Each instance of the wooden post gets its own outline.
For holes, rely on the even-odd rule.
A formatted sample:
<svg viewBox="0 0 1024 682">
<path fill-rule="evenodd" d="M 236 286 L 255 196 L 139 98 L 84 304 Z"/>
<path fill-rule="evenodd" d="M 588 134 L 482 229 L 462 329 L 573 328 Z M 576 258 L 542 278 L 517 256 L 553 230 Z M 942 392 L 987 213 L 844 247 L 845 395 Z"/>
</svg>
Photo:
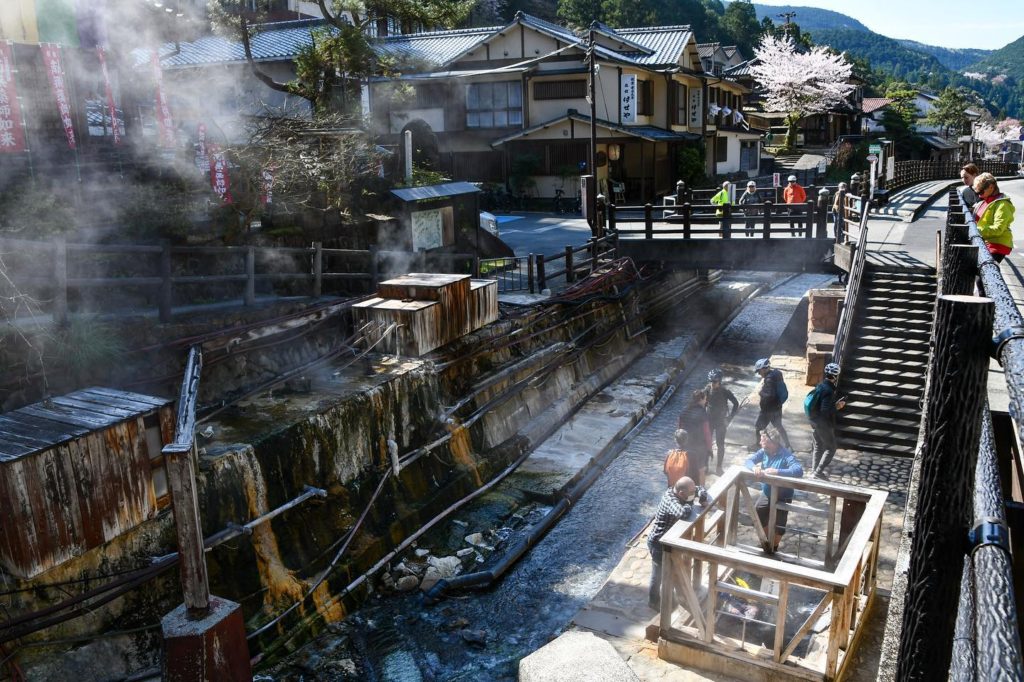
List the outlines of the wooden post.
<svg viewBox="0 0 1024 682">
<path fill-rule="evenodd" d="M 599 264 L 599 251 L 600 243 L 599 239 L 591 239 L 589 244 L 590 248 L 590 273 L 593 273 L 597 268 Z"/>
<path fill-rule="evenodd" d="M 803 216 L 804 238 L 809 239 L 814 238 L 814 227 L 815 205 L 813 200 L 808 199 L 804 206 L 805 211 Z"/>
<path fill-rule="evenodd" d="M 180 574 L 184 600 L 189 618 L 195 620 L 202 619 L 208 613 L 210 597 L 201 526 L 199 516 L 194 466 L 197 456 L 194 434 L 195 424 L 195 404 L 202 364 L 202 355 L 199 346 L 193 346 L 190 353 L 178 403 L 175 442 L 162 447 L 172 500 L 180 557 Z"/>
<path fill-rule="evenodd" d="M 606 206 L 606 201 L 604 195 L 599 194 L 597 197 L 597 228 L 596 235 L 598 238 L 603 237 L 606 232 L 605 226 Z"/>
<path fill-rule="evenodd" d="M 54 255 L 53 262 L 54 266 L 53 319 L 58 325 L 65 325 L 68 321 L 67 282 L 67 246 L 65 237 L 57 237 L 54 242 Z"/>
<path fill-rule="evenodd" d="M 944 251 L 941 263 L 941 295 L 968 295 L 973 292 L 975 279 L 977 275 L 978 248 L 970 244 L 950 244 Z"/>
<path fill-rule="evenodd" d="M 837 244 L 846 244 L 845 233 L 846 229 L 845 224 L 846 213 L 845 204 L 847 190 L 840 189 L 838 192 L 837 203 L 838 209 L 835 213 L 834 219 L 835 221 L 835 240 Z"/>
<path fill-rule="evenodd" d="M 164 323 L 170 322 L 172 315 L 172 262 L 171 246 L 169 240 L 163 240 L 161 244 L 160 267 L 161 283 L 159 305 L 159 320 Z"/>
<path fill-rule="evenodd" d="M 527 263 L 528 271 L 527 275 L 528 281 L 528 289 L 531 294 L 535 293 L 534 265 L 535 261 L 535 255 L 531 253 L 528 254 Z"/>
<path fill-rule="evenodd" d="M 773 202 L 767 201 L 764 205 L 764 216 L 763 239 L 770 239 L 771 237 L 772 216 Z"/>
<path fill-rule="evenodd" d="M 313 266 L 313 284 L 312 297 L 317 298 L 321 297 L 322 293 L 323 269 L 323 251 L 322 242 L 314 242 L 313 247 L 314 251 Z"/>
<path fill-rule="evenodd" d="M 652 210 L 653 208 L 651 203 L 645 203 L 644 208 L 645 234 L 645 238 L 649 239 L 653 238 L 653 219 Z"/>
<path fill-rule="evenodd" d="M 687 240 L 691 238 L 691 222 L 692 208 L 691 204 L 689 202 L 682 204 L 683 230 L 683 238 Z"/>
<path fill-rule="evenodd" d="M 541 253 L 536 256 L 535 260 L 535 264 L 537 272 L 538 291 L 541 292 L 546 288 L 545 256 Z"/>
<path fill-rule="evenodd" d="M 245 262 L 246 278 L 244 296 L 244 303 L 246 306 L 255 304 L 255 246 L 248 246 L 245 255 Z"/>
<path fill-rule="evenodd" d="M 676 184 L 676 191 L 675 200 L 677 208 L 688 202 L 688 191 L 685 181 L 679 180 Z"/>
<path fill-rule="evenodd" d="M 828 236 L 828 216 L 830 204 L 829 203 L 830 195 L 827 189 L 823 188 L 819 191 L 817 198 L 817 221 L 816 238 L 825 240 Z"/>
<path fill-rule="evenodd" d="M 974 473 L 981 431 L 981 417 L 985 404 L 994 308 L 992 299 L 968 296 L 940 296 L 936 304 L 933 364 L 926 397 L 920 464 L 920 481 L 907 580 L 896 679 L 908 682 L 943 680 L 948 678 L 964 555 L 968 552 L 968 532 L 972 525 Z"/>
<path fill-rule="evenodd" d="M 568 283 L 572 283 L 575 281 L 575 277 L 573 261 L 573 250 L 572 246 L 568 245 L 565 248 L 565 259 L 566 281 Z"/>
<path fill-rule="evenodd" d="M 720 223 L 721 235 L 723 239 L 731 239 L 732 213 L 732 207 L 729 203 L 722 205 L 723 214 Z"/>
<path fill-rule="evenodd" d="M 372 290 L 375 292 L 380 281 L 378 255 L 379 257 L 379 250 L 377 245 L 373 245 L 369 247 L 369 270 Z"/>
</svg>

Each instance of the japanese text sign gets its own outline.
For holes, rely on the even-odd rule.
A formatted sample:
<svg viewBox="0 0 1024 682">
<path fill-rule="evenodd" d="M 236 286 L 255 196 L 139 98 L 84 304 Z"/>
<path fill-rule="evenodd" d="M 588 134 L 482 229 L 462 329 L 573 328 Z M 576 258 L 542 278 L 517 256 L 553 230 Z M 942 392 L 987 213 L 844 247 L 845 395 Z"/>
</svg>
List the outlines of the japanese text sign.
<svg viewBox="0 0 1024 682">
<path fill-rule="evenodd" d="M 42 57 L 49 82 L 56 101 L 58 111 L 69 149 L 76 149 L 76 142 L 70 103 L 68 99 L 65 77 L 61 62 L 61 46 L 44 42 L 41 46 Z"/>
<path fill-rule="evenodd" d="M 11 152 L 20 152 L 26 150 L 22 113 L 16 90 L 14 75 L 13 48 L 10 41 L 0 41 L 0 153 Z"/>
</svg>

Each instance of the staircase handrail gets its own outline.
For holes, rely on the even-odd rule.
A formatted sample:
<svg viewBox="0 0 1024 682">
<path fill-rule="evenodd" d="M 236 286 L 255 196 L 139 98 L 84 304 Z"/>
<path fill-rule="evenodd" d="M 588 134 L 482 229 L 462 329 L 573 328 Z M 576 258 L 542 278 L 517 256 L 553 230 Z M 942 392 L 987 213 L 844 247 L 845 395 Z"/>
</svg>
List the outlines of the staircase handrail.
<svg viewBox="0 0 1024 682">
<path fill-rule="evenodd" d="M 849 274 L 846 292 L 835 339 L 831 361 L 841 365 L 847 341 L 849 337 L 862 282 L 866 259 L 866 248 L 868 231 L 867 224 L 869 212 L 865 207 L 860 216 L 859 233 L 852 264 Z"/>
</svg>

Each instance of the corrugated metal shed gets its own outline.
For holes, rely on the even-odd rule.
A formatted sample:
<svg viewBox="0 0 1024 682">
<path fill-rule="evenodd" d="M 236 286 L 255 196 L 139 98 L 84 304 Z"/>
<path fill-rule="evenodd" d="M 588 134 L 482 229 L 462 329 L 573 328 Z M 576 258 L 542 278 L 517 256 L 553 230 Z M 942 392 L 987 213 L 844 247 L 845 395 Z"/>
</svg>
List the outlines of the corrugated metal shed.
<svg viewBox="0 0 1024 682">
<path fill-rule="evenodd" d="M 11 574 L 28 579 L 104 543 L 152 517 L 161 505 L 159 497 L 166 495 L 166 482 L 162 475 L 162 445 L 173 440 L 174 417 L 170 400 L 105 388 L 89 388 L 0 415 L 0 561 Z"/>
</svg>

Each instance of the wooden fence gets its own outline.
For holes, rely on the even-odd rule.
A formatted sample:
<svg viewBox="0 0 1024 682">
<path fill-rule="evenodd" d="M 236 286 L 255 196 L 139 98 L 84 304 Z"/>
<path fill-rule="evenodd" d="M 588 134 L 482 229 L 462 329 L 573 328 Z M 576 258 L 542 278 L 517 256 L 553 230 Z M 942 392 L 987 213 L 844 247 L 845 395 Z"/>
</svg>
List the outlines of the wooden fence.
<svg viewBox="0 0 1024 682">
<path fill-rule="evenodd" d="M 484 259 L 479 262 L 479 277 L 498 280 L 499 292 L 527 291 L 531 293 L 541 292 L 563 278 L 566 285 L 576 282 L 580 277 L 590 273 L 606 258 L 614 259 L 617 251 L 617 233 L 611 230 L 605 236 L 589 239 L 587 243 L 578 247 L 566 246 L 564 251 L 553 255 L 535 254 L 510 258 Z"/>
<path fill-rule="evenodd" d="M 944 161 L 946 162 L 909 160 L 908 161 L 895 161 L 893 177 L 883 179 L 879 186 L 887 190 L 899 189 L 923 182 L 947 179 L 957 179 L 964 162 Z M 994 161 L 975 161 L 981 172 L 989 172 L 996 176 L 1009 175 L 1016 175 L 1018 165 Z M 868 177 L 868 173 L 864 172 L 863 177 Z"/>
<path fill-rule="evenodd" d="M 32 312 L 50 312 L 56 321 L 65 321 L 77 302 L 77 313 L 89 307 L 91 312 L 157 307 L 161 321 L 170 321 L 177 289 L 201 286 L 201 292 L 192 291 L 189 301 L 220 302 L 240 299 L 244 305 L 253 305 L 261 289 L 275 296 L 290 295 L 322 296 L 326 283 L 352 283 L 362 291 L 371 291 L 381 279 L 393 274 L 418 271 L 478 274 L 480 261 L 471 254 L 384 251 L 373 248 L 366 250 L 326 249 L 319 243 L 300 248 L 244 246 L 173 246 L 167 242 L 157 245 L 97 244 L 66 243 L 62 238 L 47 242 L 0 238 L 0 254 L 17 254 L 17 259 L 7 259 L 10 286 L 36 302 Z M 129 305 L 135 297 L 141 298 L 142 305 Z M 123 275 L 111 275 L 111 271 L 129 272 Z M 335 286 L 335 291 L 349 288 Z"/>
</svg>

